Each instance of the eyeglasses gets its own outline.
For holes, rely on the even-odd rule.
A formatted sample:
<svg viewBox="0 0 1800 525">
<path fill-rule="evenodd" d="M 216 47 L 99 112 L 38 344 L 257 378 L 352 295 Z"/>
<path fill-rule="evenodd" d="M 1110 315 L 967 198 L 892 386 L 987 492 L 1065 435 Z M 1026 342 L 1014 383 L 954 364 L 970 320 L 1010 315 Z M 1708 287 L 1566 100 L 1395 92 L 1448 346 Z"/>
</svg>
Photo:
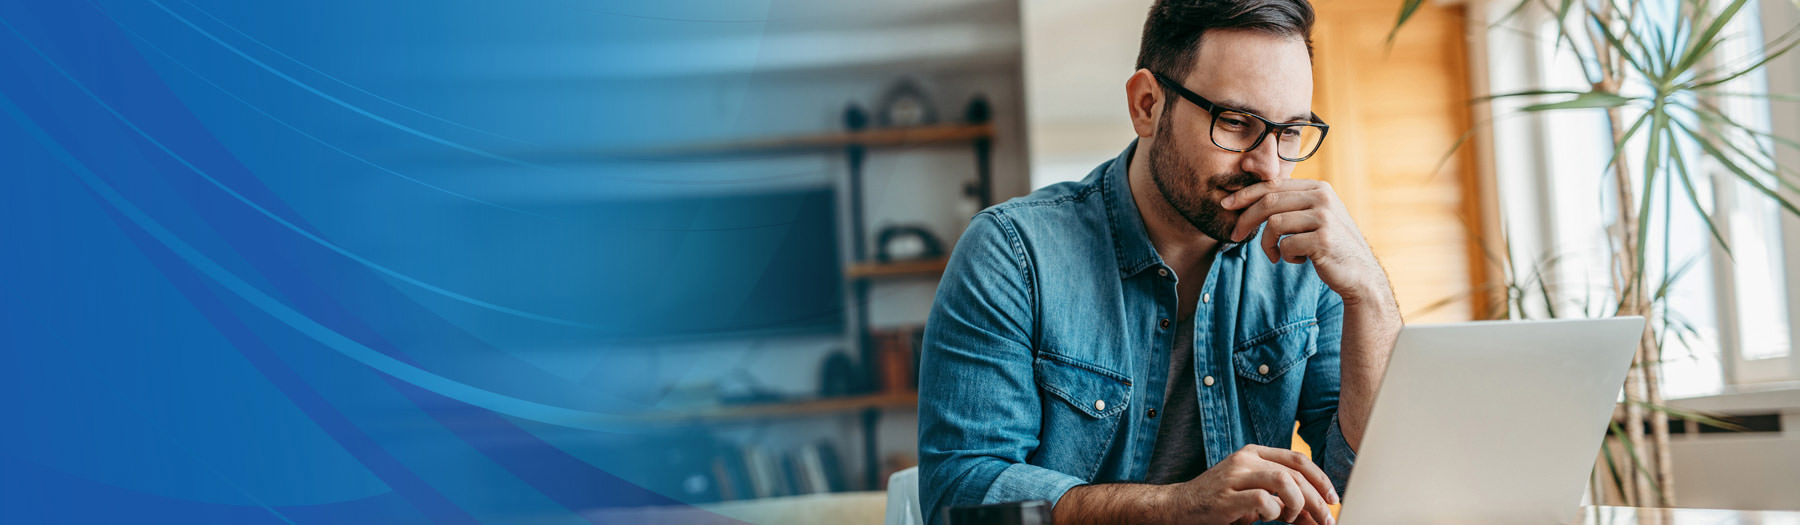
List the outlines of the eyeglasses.
<svg viewBox="0 0 1800 525">
<path fill-rule="evenodd" d="M 1153 74 L 1159 83 L 1174 91 L 1183 98 L 1212 114 L 1213 118 L 1209 133 L 1211 141 L 1220 148 L 1234 152 L 1254 151 L 1271 133 L 1277 136 L 1277 154 L 1281 159 L 1292 162 L 1304 161 L 1319 149 L 1329 128 L 1316 114 L 1311 116 L 1311 122 L 1297 123 L 1276 123 L 1258 115 L 1217 105 L 1162 74 Z"/>
</svg>

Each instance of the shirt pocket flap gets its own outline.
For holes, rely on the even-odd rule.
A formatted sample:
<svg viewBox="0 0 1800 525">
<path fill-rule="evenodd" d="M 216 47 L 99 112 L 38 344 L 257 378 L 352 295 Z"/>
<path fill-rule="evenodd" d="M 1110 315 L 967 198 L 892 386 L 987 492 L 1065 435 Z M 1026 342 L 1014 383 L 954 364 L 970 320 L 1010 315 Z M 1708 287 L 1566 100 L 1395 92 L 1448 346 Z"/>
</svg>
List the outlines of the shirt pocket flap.
<svg viewBox="0 0 1800 525">
<path fill-rule="evenodd" d="M 1292 368 L 1317 353 L 1316 342 L 1318 328 L 1316 319 L 1308 319 L 1287 324 L 1241 343 L 1233 353 L 1234 368 L 1240 377 L 1259 383 L 1270 383 Z"/>
<path fill-rule="evenodd" d="M 1094 418 L 1107 418 L 1124 411 L 1129 402 L 1131 383 L 1124 375 L 1081 361 L 1047 352 L 1041 352 L 1033 365 L 1039 387 L 1046 392 L 1066 402 L 1079 412 Z"/>
</svg>

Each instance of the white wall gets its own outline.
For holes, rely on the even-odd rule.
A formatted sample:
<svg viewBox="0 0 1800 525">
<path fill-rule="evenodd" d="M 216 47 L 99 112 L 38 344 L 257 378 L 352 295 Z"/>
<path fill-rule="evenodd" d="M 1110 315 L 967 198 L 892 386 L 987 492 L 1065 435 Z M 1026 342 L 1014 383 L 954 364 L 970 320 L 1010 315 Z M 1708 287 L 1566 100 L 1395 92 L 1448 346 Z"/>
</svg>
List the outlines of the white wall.
<svg viewBox="0 0 1800 525">
<path fill-rule="evenodd" d="M 1035 188 L 1063 181 L 1080 179 L 1100 163 L 1117 155 L 1134 136 L 1126 110 L 1125 81 L 1135 69 L 1137 50 L 1150 0 L 1020 0 L 1021 30 L 1024 42 L 1023 48 L 1031 188 Z"/>
<path fill-rule="evenodd" d="M 1787 310 L 1790 316 L 1800 315 L 1800 269 L 1800 219 L 1791 214 L 1782 213 L 1781 224 L 1787 275 Z M 1791 51 L 1786 57 L 1771 62 L 1764 67 L 1770 92 L 1792 95 L 1800 92 L 1800 56 Z M 1780 35 L 1800 21 L 1800 5 L 1778 0 L 1762 0 L 1761 7 L 1762 32 L 1766 39 Z M 1784 137 L 1800 137 L 1800 102 L 1772 100 L 1770 116 L 1771 132 Z M 1790 148 L 1777 148 L 1777 161 L 1779 165 L 1789 167 L 1800 166 L 1800 151 Z M 1800 379 L 1800 356 L 1791 352 L 1787 359 L 1791 378 Z M 1789 342 L 1800 342 L 1800 319 L 1789 320 Z M 1800 199 L 1800 193 L 1790 189 L 1781 191 L 1789 200 Z M 1795 493 L 1800 493 L 1800 487 L 1795 487 Z"/>
</svg>

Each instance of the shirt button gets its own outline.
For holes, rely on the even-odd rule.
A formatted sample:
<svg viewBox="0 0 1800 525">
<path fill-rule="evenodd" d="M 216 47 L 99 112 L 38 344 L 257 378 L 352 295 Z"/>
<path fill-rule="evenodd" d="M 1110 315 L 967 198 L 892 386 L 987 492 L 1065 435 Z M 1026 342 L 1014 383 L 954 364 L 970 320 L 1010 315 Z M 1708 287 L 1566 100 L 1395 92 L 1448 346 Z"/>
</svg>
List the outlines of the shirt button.
<svg viewBox="0 0 1800 525">
<path fill-rule="evenodd" d="M 1158 271 L 1158 275 L 1162 277 L 1167 277 L 1169 273 L 1167 269 L 1165 268 L 1159 268 Z"/>
<path fill-rule="evenodd" d="M 1160 320 L 1159 326 L 1165 329 L 1170 326 L 1170 320 L 1166 318 Z"/>
<path fill-rule="evenodd" d="M 1106 403 L 1102 400 L 1095 400 L 1094 406 L 1097 411 L 1105 411 Z"/>
<path fill-rule="evenodd" d="M 1149 418 L 1155 418 L 1157 415 L 1157 410 L 1153 409 L 1148 409 L 1146 415 Z"/>
<path fill-rule="evenodd" d="M 1266 364 L 1261 364 L 1257 369 L 1259 374 L 1263 375 L 1267 375 L 1270 371 L 1270 367 Z"/>
<path fill-rule="evenodd" d="M 1206 386 L 1210 386 L 1214 385 L 1215 381 L 1213 376 L 1208 375 L 1203 378 L 1203 384 Z"/>
<path fill-rule="evenodd" d="M 1209 303 L 1210 301 L 1210 294 L 1208 293 L 1203 293 L 1202 297 L 1201 299 L 1203 303 Z"/>
</svg>

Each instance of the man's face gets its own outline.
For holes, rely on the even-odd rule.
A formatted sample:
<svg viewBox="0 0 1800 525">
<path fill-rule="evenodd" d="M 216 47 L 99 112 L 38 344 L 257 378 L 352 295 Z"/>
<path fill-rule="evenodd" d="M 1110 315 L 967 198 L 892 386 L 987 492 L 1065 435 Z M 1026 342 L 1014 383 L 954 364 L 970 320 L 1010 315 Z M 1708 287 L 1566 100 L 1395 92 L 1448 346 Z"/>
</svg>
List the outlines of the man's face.
<svg viewBox="0 0 1800 525">
<path fill-rule="evenodd" d="M 1234 191 L 1261 181 L 1288 178 L 1294 163 L 1280 160 L 1272 136 L 1254 150 L 1238 153 L 1219 148 L 1210 140 L 1212 114 L 1173 93 L 1167 99 L 1148 153 L 1148 164 L 1153 181 L 1169 204 L 1202 233 L 1226 243 L 1241 212 L 1222 209 L 1220 202 Z M 1278 36 L 1254 30 L 1210 30 L 1203 35 L 1193 70 L 1178 82 L 1218 105 L 1259 115 L 1275 122 L 1298 122 L 1310 115 L 1312 87 L 1311 60 L 1300 37 Z"/>
</svg>

